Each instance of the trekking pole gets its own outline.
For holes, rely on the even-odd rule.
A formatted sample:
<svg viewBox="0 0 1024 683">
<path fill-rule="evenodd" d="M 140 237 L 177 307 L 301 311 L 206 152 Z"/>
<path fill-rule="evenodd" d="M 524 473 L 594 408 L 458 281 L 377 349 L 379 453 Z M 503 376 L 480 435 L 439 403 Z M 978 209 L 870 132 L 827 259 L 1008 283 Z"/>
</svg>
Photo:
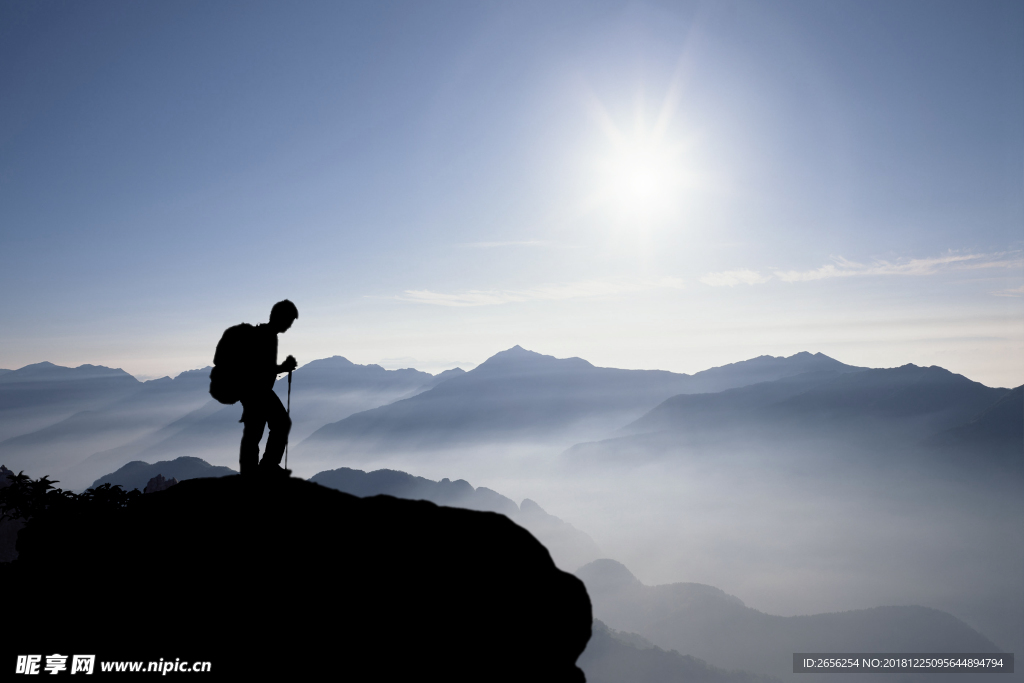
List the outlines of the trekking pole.
<svg viewBox="0 0 1024 683">
<path fill-rule="evenodd" d="M 292 379 L 292 371 L 288 371 L 288 376 L 287 404 L 287 412 L 290 419 L 290 398 Z M 287 469 L 288 459 L 288 444 L 286 441 L 285 458 L 285 469 Z"/>
</svg>

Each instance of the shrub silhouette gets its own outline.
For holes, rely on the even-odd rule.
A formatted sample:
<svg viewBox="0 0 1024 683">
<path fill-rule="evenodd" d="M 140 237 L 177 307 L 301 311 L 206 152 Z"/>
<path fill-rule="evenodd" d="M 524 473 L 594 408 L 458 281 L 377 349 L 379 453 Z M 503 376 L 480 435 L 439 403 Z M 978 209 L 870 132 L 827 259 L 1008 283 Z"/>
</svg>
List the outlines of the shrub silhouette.
<svg viewBox="0 0 1024 683">
<path fill-rule="evenodd" d="M 121 486 L 107 483 L 79 494 L 56 487 L 57 481 L 44 476 L 34 480 L 23 473 L 8 476 L 9 485 L 0 489 L 0 520 L 23 520 L 27 525 L 19 532 L 16 546 L 20 558 L 26 551 L 31 552 L 34 543 L 42 542 L 53 523 L 72 518 L 99 520 L 122 513 L 144 494 L 136 489 L 126 493 Z"/>
</svg>

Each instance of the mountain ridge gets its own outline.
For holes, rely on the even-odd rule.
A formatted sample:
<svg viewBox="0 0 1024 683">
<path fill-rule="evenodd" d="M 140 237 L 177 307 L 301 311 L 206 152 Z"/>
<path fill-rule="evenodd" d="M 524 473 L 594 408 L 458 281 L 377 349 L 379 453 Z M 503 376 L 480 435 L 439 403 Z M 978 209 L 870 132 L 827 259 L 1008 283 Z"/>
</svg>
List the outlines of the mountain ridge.
<svg viewBox="0 0 1024 683">
<path fill-rule="evenodd" d="M 180 481 L 198 478 L 211 478 L 235 475 L 239 473 L 231 468 L 214 466 L 199 458 L 188 456 L 183 456 L 171 461 L 161 461 L 150 464 L 142 461 L 131 461 L 117 470 L 94 481 L 90 488 L 94 489 L 105 484 L 121 486 L 125 491 L 138 490 L 143 491 L 151 478 L 161 475 L 168 479 L 174 478 Z"/>
<path fill-rule="evenodd" d="M 0 382 L 0 436 L 6 423 L 10 429 L 6 439 L 0 439 L 0 453 L 11 467 L 36 475 L 58 476 L 69 489 L 83 489 L 97 478 L 133 460 L 172 460 L 181 454 L 206 455 L 237 451 L 239 407 L 218 405 L 208 394 L 210 367 L 140 382 L 122 370 L 88 365 L 70 369 L 44 361 L 3 375 L 7 382 Z M 401 398 L 456 377 L 463 371 L 455 369 L 433 375 L 412 369 L 386 370 L 378 365 L 360 366 L 340 356 L 310 362 L 293 373 L 293 443 L 329 420 Z M 275 387 L 284 403 L 287 399 L 287 380 L 283 377 Z M 3 410 L 5 391 L 8 399 L 7 411 Z"/>
<path fill-rule="evenodd" d="M 714 393 L 677 395 L 669 398 L 610 438 L 575 445 L 565 452 L 569 457 L 617 458 L 616 453 L 652 457 L 716 444 L 755 443 L 762 444 L 841 443 L 845 449 L 858 448 L 888 453 L 927 454 L 937 434 L 959 427 L 992 407 L 1014 390 L 991 388 L 937 366 L 925 367 L 908 364 L 896 368 L 866 369 L 848 372 L 826 371 L 808 372 Z"/>
<path fill-rule="evenodd" d="M 497 353 L 469 372 L 454 369 L 433 375 L 410 368 L 387 370 L 378 365 L 358 365 L 339 355 L 312 361 L 293 372 L 291 444 L 325 469 L 338 465 L 337 454 L 343 450 L 356 456 L 383 451 L 442 449 L 487 443 L 523 443 L 566 448 L 605 441 L 636 432 L 673 401 L 691 405 L 726 400 L 742 391 L 765 391 L 745 388 L 774 383 L 772 391 L 788 391 L 775 408 L 736 413 L 731 420 L 747 431 L 803 410 L 804 422 L 817 420 L 828 406 L 841 407 L 837 391 L 798 398 L 792 389 L 809 378 L 831 376 L 833 384 L 850 388 L 882 373 L 894 377 L 902 373 L 932 374 L 961 382 L 958 391 L 990 395 L 1011 390 L 991 389 L 936 366 L 921 368 L 912 364 L 883 370 L 850 366 L 820 353 L 801 352 L 788 357 L 764 355 L 687 375 L 658 370 L 632 370 L 598 367 L 579 357 L 560 359 L 515 346 Z M 59 475 L 75 490 L 132 460 L 171 460 L 182 455 L 196 455 L 222 467 L 235 465 L 223 455 L 237 447 L 239 408 L 212 403 L 206 391 L 206 368 L 141 382 L 122 370 L 90 365 L 67 368 L 43 361 L 0 376 L 0 449 L 9 465 L 36 474 Z M 939 431 L 953 429 L 988 406 L 982 400 L 946 415 L 906 414 L 907 424 L 922 441 Z M 874 401 L 874 408 L 847 420 L 842 428 L 866 433 L 881 413 L 907 412 L 909 392 Z M 274 389 L 287 402 L 287 381 L 283 376 Z M 946 451 L 967 452 L 980 446 L 946 446 Z M 964 432 L 946 437 L 949 442 L 964 443 Z M 834 423 L 842 409 L 824 416 Z M 150 416 L 141 418 L 144 404 L 150 406 Z M 696 426 L 706 432 L 712 422 Z"/>
<path fill-rule="evenodd" d="M 577 662 L 590 683 L 692 683 L 781 683 L 780 679 L 759 674 L 753 674 L 743 671 L 728 671 L 712 666 L 700 659 L 671 650 L 663 650 L 638 634 L 611 629 L 599 619 L 593 621 L 591 641 Z"/>
<path fill-rule="evenodd" d="M 485 442 L 561 440 L 566 445 L 626 425 L 671 396 L 711 388 L 718 390 L 743 383 L 753 376 L 786 377 L 810 367 L 827 367 L 837 372 L 861 371 L 823 355 L 803 352 L 789 358 L 761 357 L 692 375 L 656 370 L 632 370 L 598 367 L 578 357 L 560 359 L 515 346 L 492 356 L 472 370 L 420 394 L 324 425 L 298 446 L 304 451 L 328 460 L 336 450 L 371 453 L 383 450 L 446 448 Z"/>
</svg>

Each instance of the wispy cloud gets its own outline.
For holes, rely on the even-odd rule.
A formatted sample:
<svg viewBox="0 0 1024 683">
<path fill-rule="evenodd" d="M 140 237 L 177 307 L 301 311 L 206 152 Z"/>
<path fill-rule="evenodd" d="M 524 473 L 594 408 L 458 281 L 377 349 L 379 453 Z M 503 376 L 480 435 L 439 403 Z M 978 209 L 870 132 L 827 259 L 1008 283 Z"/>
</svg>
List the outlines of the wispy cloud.
<svg viewBox="0 0 1024 683">
<path fill-rule="evenodd" d="M 795 283 L 842 277 L 899 275 L 910 276 L 927 276 L 946 271 L 1003 268 L 1024 268 L 1024 260 L 1020 251 L 985 254 L 949 253 L 939 257 L 915 259 L 876 260 L 868 264 L 855 262 L 842 257 L 835 258 L 833 263 L 814 269 L 803 271 L 791 270 L 787 271 L 773 270 L 774 277 L 785 282 Z M 753 285 L 768 282 L 773 276 L 748 269 L 709 273 L 700 278 L 700 282 L 710 286 L 735 286 L 741 284 Z M 1020 290 L 1006 290 L 996 294 L 1004 296 L 1021 296 Z"/>
<path fill-rule="evenodd" d="M 1013 297 L 1020 297 L 1024 296 L 1024 286 L 1020 286 L 1020 287 L 992 292 L 992 294 L 996 296 Z"/>
<path fill-rule="evenodd" d="M 709 273 L 700 278 L 700 282 L 712 286 L 734 286 L 740 284 L 745 284 L 750 285 L 764 283 L 771 279 L 771 275 L 763 275 L 755 271 L 743 269 L 745 270 L 735 270 L 712 273 Z"/>
<path fill-rule="evenodd" d="M 774 275 L 784 282 L 800 282 L 839 277 L 886 275 L 926 276 L 949 270 L 1022 267 L 1024 263 L 1019 253 L 975 254 L 951 254 L 939 257 L 891 261 L 877 260 L 869 264 L 857 263 L 841 257 L 835 259 L 835 263 L 826 265 L 816 269 L 805 271 L 775 271 Z"/>
<path fill-rule="evenodd" d="M 611 296 L 660 289 L 681 289 L 684 283 L 676 277 L 644 280 L 595 280 L 556 284 L 543 285 L 533 288 L 517 290 L 473 290 L 457 293 L 444 293 L 427 290 L 406 290 L 398 299 L 427 304 L 456 307 L 486 306 L 540 300 L 560 300 L 589 297 Z"/>
<path fill-rule="evenodd" d="M 479 248 L 484 249 L 508 247 L 539 247 L 554 246 L 551 242 L 540 240 L 528 240 L 526 241 L 502 241 L 482 242 L 464 243 L 457 246 L 468 248 Z"/>
</svg>

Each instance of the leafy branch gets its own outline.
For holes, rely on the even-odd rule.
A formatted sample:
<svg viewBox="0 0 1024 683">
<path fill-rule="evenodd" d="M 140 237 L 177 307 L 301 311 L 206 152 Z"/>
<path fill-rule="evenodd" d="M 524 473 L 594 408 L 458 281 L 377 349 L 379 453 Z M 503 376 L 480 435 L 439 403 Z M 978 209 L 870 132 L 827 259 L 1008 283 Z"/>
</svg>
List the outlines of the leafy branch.
<svg viewBox="0 0 1024 683">
<path fill-rule="evenodd" d="M 60 481 L 51 481 L 46 475 L 34 481 L 22 472 L 18 474 L 8 476 L 9 485 L 0 489 L 0 519 L 29 519 L 57 512 L 112 512 L 126 508 L 143 494 L 137 490 L 125 492 L 121 486 L 107 483 L 79 494 L 54 487 Z"/>
</svg>

